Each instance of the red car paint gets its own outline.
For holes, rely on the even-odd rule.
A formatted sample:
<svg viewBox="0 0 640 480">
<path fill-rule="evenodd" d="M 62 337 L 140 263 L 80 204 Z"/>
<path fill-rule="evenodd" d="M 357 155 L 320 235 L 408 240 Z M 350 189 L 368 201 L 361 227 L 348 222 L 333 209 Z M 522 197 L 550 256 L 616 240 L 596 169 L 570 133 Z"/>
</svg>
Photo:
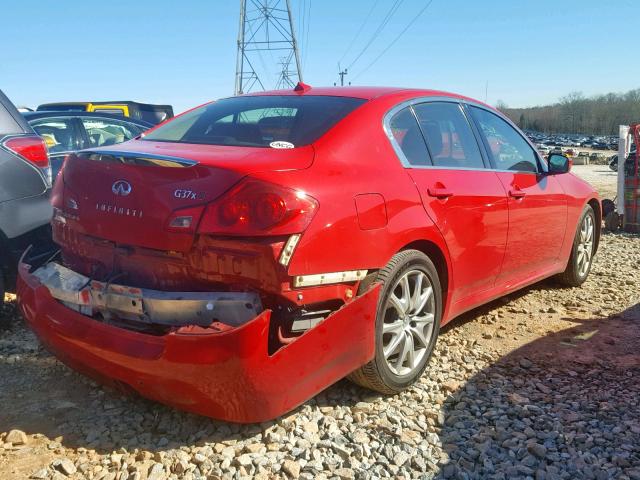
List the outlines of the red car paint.
<svg viewBox="0 0 640 480">
<path fill-rule="evenodd" d="M 214 146 L 133 140 L 108 150 L 175 157 L 198 162 L 192 168 L 145 167 L 94 162 L 72 157 L 67 161 L 52 197 L 57 213 L 53 221 L 54 238 L 61 246 L 65 264 L 73 270 L 104 277 L 111 272 L 126 272 L 128 285 L 159 290 L 200 291 L 253 289 L 259 291 L 268 310 L 246 325 L 229 330 L 179 328 L 158 336 L 129 331 L 81 315 L 57 303 L 23 263 L 20 270 L 19 301 L 26 319 L 45 344 L 72 367 L 126 384 L 148 397 L 198 413 L 236 422 L 256 422 L 285 413 L 372 358 L 378 288 L 358 292 L 358 282 L 295 288 L 296 276 L 383 268 L 394 254 L 407 247 L 422 250 L 434 260 L 443 288 L 443 324 L 465 311 L 566 269 L 581 209 L 589 201 L 599 215 L 599 199 L 591 186 L 572 175 L 527 174 L 486 169 L 472 170 L 404 168 L 383 128 L 383 117 L 397 105 L 416 98 L 472 101 L 460 96 L 436 91 L 348 87 L 268 92 L 254 95 L 333 96 L 355 97 L 367 100 L 309 146 L 287 149 Z M 249 180 L 304 192 L 317 203 L 308 223 L 286 234 L 216 235 L 213 217 L 200 220 L 209 207 Z M 293 308 L 329 301 L 336 303 L 335 311 L 316 327 L 280 342 L 270 329 L 274 310 L 283 305 Z M 166 228 L 179 211 L 192 212 L 207 229 L 182 232 Z M 289 233 L 302 235 L 287 268 L 278 262 Z M 111 186 L 124 178 L 137 188 L 128 200 L 115 198 Z M 68 210 L 70 199 L 79 205 L 77 212 Z"/>
</svg>

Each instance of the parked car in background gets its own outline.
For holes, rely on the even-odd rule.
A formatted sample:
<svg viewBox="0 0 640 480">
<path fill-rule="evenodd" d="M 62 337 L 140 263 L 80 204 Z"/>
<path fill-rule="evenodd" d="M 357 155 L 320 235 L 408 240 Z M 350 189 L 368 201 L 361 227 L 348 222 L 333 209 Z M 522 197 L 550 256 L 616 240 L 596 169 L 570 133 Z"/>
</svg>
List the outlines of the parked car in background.
<svg viewBox="0 0 640 480">
<path fill-rule="evenodd" d="M 49 201 L 52 175 L 45 143 L 33 130 L 6 96 L 0 90 L 0 305 L 4 300 L 4 294 L 7 289 L 13 289 L 19 256 L 27 246 L 33 243 L 38 247 L 50 244 L 50 222 L 52 211 Z"/>
<path fill-rule="evenodd" d="M 538 144 L 536 146 L 541 155 L 545 156 L 549 154 L 551 150 L 551 148 L 543 144 Z"/>
<path fill-rule="evenodd" d="M 25 260 L 20 267 L 19 295 L 21 310 L 31 328 L 62 361 L 96 378 L 128 386 L 149 397 L 183 409 L 235 422 L 261 422 L 285 413 L 344 376 L 361 385 L 385 393 L 401 392 L 418 380 L 426 368 L 442 324 L 475 307 L 552 275 L 565 285 L 578 286 L 586 280 L 598 245 L 601 220 L 600 202 L 594 188 L 571 173 L 568 157 L 553 154 L 544 162 L 533 145 L 511 121 L 495 109 L 465 97 L 437 91 L 366 87 L 313 88 L 300 84 L 295 89 L 227 98 L 196 108 L 127 143 L 70 154 L 51 198 L 56 212 L 51 225 L 62 255 L 48 262 Z"/>
<path fill-rule="evenodd" d="M 130 101 L 106 101 L 104 102 L 63 102 L 43 104 L 37 107 L 37 111 L 45 111 L 90 112 L 104 113 L 123 117 L 127 117 L 135 120 L 142 121 L 155 125 L 164 121 L 174 116 L 172 105 L 163 105 L 147 104 Z"/>
<path fill-rule="evenodd" d="M 73 152 L 87 148 L 109 146 L 124 142 L 137 136 L 152 127 L 150 123 L 129 118 L 124 118 L 102 113 L 75 112 L 65 111 L 60 112 L 48 111 L 38 111 L 22 113 L 36 133 L 42 137 L 47 145 L 52 168 L 53 179 L 55 179 L 62 165 L 65 156 Z"/>
</svg>

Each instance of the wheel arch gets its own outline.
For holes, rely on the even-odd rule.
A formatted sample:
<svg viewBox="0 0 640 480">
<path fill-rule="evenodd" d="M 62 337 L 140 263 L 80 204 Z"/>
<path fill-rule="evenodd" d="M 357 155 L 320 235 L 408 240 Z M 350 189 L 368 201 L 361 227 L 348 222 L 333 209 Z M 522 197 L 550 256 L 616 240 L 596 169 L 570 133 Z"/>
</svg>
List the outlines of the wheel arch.
<svg viewBox="0 0 640 480">
<path fill-rule="evenodd" d="M 448 305 L 450 281 L 450 277 L 448 257 L 442 249 L 435 243 L 429 240 L 423 239 L 419 239 L 411 242 L 403 246 L 399 251 L 409 250 L 411 249 L 420 251 L 430 258 L 436 268 L 441 286 L 442 300 L 443 309 L 441 322 L 445 319 L 445 314 L 448 310 Z"/>
<path fill-rule="evenodd" d="M 596 198 L 592 198 L 587 201 L 587 204 L 591 206 L 594 211 L 596 218 L 595 227 L 596 225 L 596 235 L 594 241 L 594 255 L 598 249 L 601 232 L 602 224 L 602 209 L 601 202 Z"/>
</svg>

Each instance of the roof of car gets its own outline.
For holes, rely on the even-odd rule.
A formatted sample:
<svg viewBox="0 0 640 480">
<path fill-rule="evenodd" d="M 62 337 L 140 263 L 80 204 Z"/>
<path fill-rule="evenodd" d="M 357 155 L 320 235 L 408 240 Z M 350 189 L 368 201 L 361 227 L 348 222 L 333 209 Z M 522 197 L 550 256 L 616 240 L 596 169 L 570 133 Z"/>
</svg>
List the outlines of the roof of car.
<svg viewBox="0 0 640 480">
<path fill-rule="evenodd" d="M 484 103 L 472 98 L 449 92 L 430 89 L 391 87 L 364 86 L 328 87 L 315 87 L 304 85 L 298 90 L 291 88 L 292 89 L 253 92 L 243 95 L 247 96 L 276 95 L 295 95 L 334 96 L 358 98 L 369 100 L 385 96 L 391 96 L 397 94 L 406 94 L 411 93 L 418 97 L 439 97 L 437 96 L 450 97 L 472 101 L 484 105 Z"/>
<path fill-rule="evenodd" d="M 141 107 L 164 108 L 172 108 L 172 106 L 167 104 L 152 104 L 139 102 L 128 100 L 121 100 L 119 101 L 116 100 L 112 101 L 93 101 L 89 102 L 85 101 L 59 102 L 54 102 L 42 104 L 36 108 L 47 107 L 64 106 L 68 105 L 79 106 L 91 104 L 98 105 L 125 105 Z"/>
<path fill-rule="evenodd" d="M 61 117 L 87 117 L 111 119 L 122 121 L 150 128 L 155 125 L 148 122 L 124 116 L 95 112 L 80 112 L 64 110 L 60 111 L 46 111 L 22 112 L 23 117 L 29 121 L 42 118 Z"/>
</svg>

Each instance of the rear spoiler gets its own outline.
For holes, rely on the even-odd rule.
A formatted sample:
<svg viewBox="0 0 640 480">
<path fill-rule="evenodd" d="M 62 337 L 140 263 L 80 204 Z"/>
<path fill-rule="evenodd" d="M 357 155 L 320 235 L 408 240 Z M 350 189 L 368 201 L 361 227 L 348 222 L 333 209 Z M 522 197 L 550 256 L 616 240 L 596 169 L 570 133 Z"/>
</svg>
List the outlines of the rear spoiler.
<svg viewBox="0 0 640 480">
<path fill-rule="evenodd" d="M 198 162 L 190 159 L 142 152 L 137 152 L 110 150 L 82 150 L 75 155 L 88 160 L 110 163 L 130 164 L 140 166 L 155 166 L 175 168 L 179 168 L 190 167 L 198 164 Z"/>
</svg>

